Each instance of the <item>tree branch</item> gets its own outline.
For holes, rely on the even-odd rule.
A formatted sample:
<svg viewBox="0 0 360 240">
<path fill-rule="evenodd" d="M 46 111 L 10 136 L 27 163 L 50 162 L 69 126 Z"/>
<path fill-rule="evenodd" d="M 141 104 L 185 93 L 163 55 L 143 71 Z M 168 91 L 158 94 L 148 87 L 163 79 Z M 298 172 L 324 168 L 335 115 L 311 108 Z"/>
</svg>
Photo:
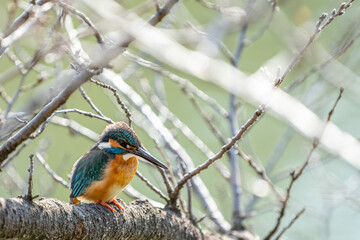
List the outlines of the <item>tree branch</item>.
<svg viewBox="0 0 360 240">
<path fill-rule="evenodd" d="M 186 218 L 180 218 L 170 211 L 154 207 L 147 201 L 142 201 L 138 200 L 127 204 L 122 203 L 125 211 L 114 214 L 102 206 L 94 204 L 83 204 L 75 206 L 55 199 L 42 199 L 32 202 L 17 198 L 5 199 L 0 197 L 0 225 L 2 230 L 0 232 L 0 238 L 21 238 L 32 239 L 36 238 L 59 239 L 82 239 L 86 237 L 88 239 L 152 239 L 202 239 L 235 239 L 228 236 L 223 236 L 215 234 L 205 235 Z"/>
</svg>

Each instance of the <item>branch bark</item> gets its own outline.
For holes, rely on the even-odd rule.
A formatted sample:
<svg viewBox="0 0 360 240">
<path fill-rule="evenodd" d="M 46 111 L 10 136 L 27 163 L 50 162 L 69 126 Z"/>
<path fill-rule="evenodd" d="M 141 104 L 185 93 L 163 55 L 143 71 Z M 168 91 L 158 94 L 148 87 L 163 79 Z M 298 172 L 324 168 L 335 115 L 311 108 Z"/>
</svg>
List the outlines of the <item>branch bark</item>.
<svg viewBox="0 0 360 240">
<path fill-rule="evenodd" d="M 125 211 L 114 214 L 102 206 L 95 204 L 83 204 L 75 206 L 55 199 L 41 199 L 37 201 L 30 201 L 20 198 L 14 198 L 8 199 L 0 198 L 0 238 L 53 239 L 140 239 L 235 239 L 234 236 L 219 235 L 214 233 L 208 234 L 203 234 L 200 229 L 194 226 L 188 219 L 179 217 L 174 213 L 170 211 L 154 207 L 147 201 L 138 200 L 128 204 L 122 203 Z M 250 238 L 246 239 L 255 239 L 247 232 Z"/>
</svg>

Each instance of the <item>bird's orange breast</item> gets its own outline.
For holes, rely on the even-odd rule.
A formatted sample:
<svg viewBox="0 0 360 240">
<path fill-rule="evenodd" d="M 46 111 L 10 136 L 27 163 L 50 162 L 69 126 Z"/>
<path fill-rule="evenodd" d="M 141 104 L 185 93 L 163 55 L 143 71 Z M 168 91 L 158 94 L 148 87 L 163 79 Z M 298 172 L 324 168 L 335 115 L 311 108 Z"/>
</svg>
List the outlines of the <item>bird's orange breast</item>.
<svg viewBox="0 0 360 240">
<path fill-rule="evenodd" d="M 82 198 L 89 201 L 98 202 L 100 201 L 109 202 L 117 196 L 130 182 L 134 176 L 136 172 L 138 165 L 138 159 L 135 155 L 125 160 L 122 155 L 115 155 L 115 158 L 110 161 L 105 169 L 103 177 L 100 181 L 96 181 L 91 184 L 84 192 L 81 197 Z"/>
</svg>

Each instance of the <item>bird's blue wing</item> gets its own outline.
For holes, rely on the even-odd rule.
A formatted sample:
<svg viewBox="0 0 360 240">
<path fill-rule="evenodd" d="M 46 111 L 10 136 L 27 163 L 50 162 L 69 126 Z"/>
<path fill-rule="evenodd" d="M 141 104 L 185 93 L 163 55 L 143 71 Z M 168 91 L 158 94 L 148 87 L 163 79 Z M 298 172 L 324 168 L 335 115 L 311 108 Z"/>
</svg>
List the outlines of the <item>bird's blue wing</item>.
<svg viewBox="0 0 360 240">
<path fill-rule="evenodd" d="M 109 162 L 113 157 L 113 155 L 106 152 L 102 150 L 92 150 L 87 153 L 76 162 L 73 169 L 71 180 L 71 191 L 70 198 L 81 196 L 87 187 L 90 186 L 93 181 L 101 180 L 104 170 Z"/>
</svg>

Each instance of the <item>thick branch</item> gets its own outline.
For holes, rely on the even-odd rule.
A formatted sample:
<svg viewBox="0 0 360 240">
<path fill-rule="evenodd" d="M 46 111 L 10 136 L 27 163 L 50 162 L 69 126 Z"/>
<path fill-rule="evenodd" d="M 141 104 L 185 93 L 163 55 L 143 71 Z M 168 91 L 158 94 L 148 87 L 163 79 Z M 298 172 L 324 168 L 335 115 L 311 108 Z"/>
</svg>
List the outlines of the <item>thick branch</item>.
<svg viewBox="0 0 360 240">
<path fill-rule="evenodd" d="M 19 198 L 6 199 L 0 198 L 0 238 L 19 238 L 34 239 L 34 238 L 59 239 L 97 239 L 201 239 L 202 235 L 201 231 L 190 223 L 186 218 L 180 218 L 170 211 L 154 207 L 147 201 L 142 201 L 138 200 L 128 204 L 122 203 L 124 210 L 123 212 L 113 213 L 103 206 L 95 204 L 83 204 L 75 206 L 55 199 L 42 199 L 32 202 Z M 211 235 L 202 236 L 206 239 L 231 239 L 230 237 L 211 234 Z"/>
</svg>

